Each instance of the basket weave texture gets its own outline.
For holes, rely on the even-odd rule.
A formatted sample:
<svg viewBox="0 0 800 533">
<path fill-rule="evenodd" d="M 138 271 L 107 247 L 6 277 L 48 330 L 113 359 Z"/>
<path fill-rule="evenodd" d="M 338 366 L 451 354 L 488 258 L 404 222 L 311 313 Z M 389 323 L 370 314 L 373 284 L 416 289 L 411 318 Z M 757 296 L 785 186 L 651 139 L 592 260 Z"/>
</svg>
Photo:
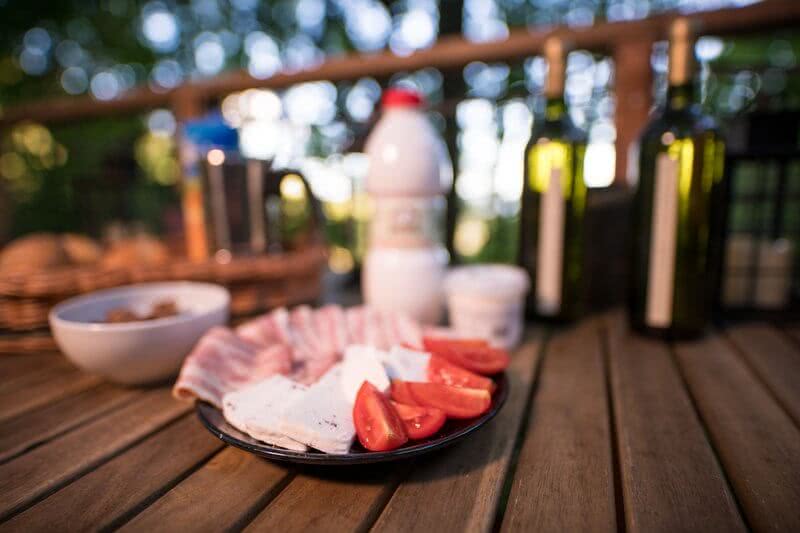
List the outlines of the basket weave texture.
<svg viewBox="0 0 800 533">
<path fill-rule="evenodd" d="M 135 265 L 125 268 L 110 269 L 99 267 L 66 267 L 43 272 L 0 276 L 0 330 L 25 331 L 47 327 L 49 309 L 58 302 L 70 297 L 98 290 L 134 283 L 184 280 L 217 283 L 227 287 L 231 293 L 231 313 L 236 316 L 254 313 L 277 306 L 298 304 L 315 300 L 321 292 L 321 279 L 327 253 L 324 245 L 315 243 L 299 250 L 276 254 L 236 257 L 224 264 L 211 260 L 204 262 L 191 262 L 187 259 L 174 259 L 164 265 L 142 267 Z"/>
</svg>

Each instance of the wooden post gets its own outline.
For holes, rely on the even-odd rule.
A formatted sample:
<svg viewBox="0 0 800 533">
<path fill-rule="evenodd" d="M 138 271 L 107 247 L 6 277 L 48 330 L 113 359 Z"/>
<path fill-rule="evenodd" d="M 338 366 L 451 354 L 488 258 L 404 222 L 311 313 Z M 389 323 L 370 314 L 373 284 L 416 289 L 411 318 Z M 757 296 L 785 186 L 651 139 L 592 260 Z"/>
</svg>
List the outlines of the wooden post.
<svg viewBox="0 0 800 533">
<path fill-rule="evenodd" d="M 625 183 L 628 169 L 628 158 L 631 145 L 636 141 L 647 121 L 652 103 L 653 79 L 650 61 L 654 41 L 650 39 L 631 41 L 622 41 L 613 48 L 616 102 L 615 118 L 616 132 L 616 163 L 615 178 L 618 183 Z"/>
<path fill-rule="evenodd" d="M 186 121 L 201 115 L 203 109 L 201 99 L 191 85 L 185 85 L 175 90 L 171 98 L 172 108 L 178 124 L 176 135 L 181 170 L 182 204 L 184 230 L 186 242 L 186 255 L 193 261 L 202 261 L 208 259 L 209 253 L 203 193 L 202 175 L 201 171 L 204 155 L 198 153 L 194 147 L 188 145 L 183 138 L 183 126 Z"/>
<path fill-rule="evenodd" d="M 451 188 L 446 192 L 447 200 L 445 223 L 445 245 L 450 255 L 451 261 L 455 263 L 458 259 L 454 247 L 454 238 L 458 209 L 458 198 L 456 194 L 455 184 L 459 169 L 457 140 L 458 128 L 455 116 L 455 107 L 460 100 L 466 96 L 466 90 L 462 68 L 443 69 L 443 95 L 445 102 L 453 102 L 453 112 L 445 115 L 446 124 L 444 138 L 451 161 L 453 174 Z M 439 36 L 461 36 L 463 21 L 463 0 L 443 0 L 440 5 Z"/>
<path fill-rule="evenodd" d="M 12 215 L 12 204 L 9 192 L 0 179 L 0 248 L 10 237 L 10 231 Z"/>
</svg>

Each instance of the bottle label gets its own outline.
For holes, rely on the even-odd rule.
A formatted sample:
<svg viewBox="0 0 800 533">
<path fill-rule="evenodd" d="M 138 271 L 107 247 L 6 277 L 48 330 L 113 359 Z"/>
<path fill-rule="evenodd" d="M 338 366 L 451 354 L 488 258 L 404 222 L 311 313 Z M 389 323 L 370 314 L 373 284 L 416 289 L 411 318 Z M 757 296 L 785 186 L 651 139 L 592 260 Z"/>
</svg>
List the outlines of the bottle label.
<svg viewBox="0 0 800 533">
<path fill-rule="evenodd" d="M 669 327 L 672 322 L 676 249 L 678 218 L 678 160 L 671 158 L 667 153 L 662 153 L 657 156 L 652 213 L 648 275 L 647 297 L 645 315 L 646 325 L 653 327 Z"/>
<path fill-rule="evenodd" d="M 561 168 L 552 168 L 547 186 L 541 197 L 539 223 L 537 255 L 536 284 L 536 294 L 537 310 L 540 314 L 549 315 L 558 312 L 561 306 L 563 250 L 565 204 L 562 187 L 561 178 Z"/>
<path fill-rule="evenodd" d="M 627 154 L 626 174 L 626 178 L 629 186 L 634 187 L 638 186 L 640 175 L 639 177 L 640 145 L 640 141 L 635 139 L 629 146 Z"/>
<path fill-rule="evenodd" d="M 418 198 L 410 197 L 372 198 L 373 209 L 370 223 L 369 240 L 371 246 L 403 248 L 415 248 L 424 247 L 441 243 L 440 228 L 440 222 L 444 212 L 445 202 L 443 196 Z"/>
</svg>

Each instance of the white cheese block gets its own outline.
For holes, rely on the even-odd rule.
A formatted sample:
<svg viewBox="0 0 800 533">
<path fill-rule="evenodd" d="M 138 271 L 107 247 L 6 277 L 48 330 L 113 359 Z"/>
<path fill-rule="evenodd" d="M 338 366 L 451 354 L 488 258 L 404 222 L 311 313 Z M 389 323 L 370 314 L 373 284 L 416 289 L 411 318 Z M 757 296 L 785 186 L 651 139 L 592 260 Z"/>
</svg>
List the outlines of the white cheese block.
<svg viewBox="0 0 800 533">
<path fill-rule="evenodd" d="M 344 392 L 341 381 L 342 375 L 342 365 L 338 364 L 333 367 L 316 383 L 309 387 L 308 391 L 286 409 L 277 428 L 280 433 L 292 439 L 324 452 L 335 454 L 348 454 L 356 434 L 352 415 L 353 405 Z"/>
<path fill-rule="evenodd" d="M 297 451 L 307 451 L 307 446 L 285 435 L 278 430 L 278 426 L 287 407 L 307 393 L 307 387 L 281 375 L 276 375 L 225 395 L 223 399 L 223 413 L 227 421 L 236 428 L 259 440 L 274 445 Z"/>
<path fill-rule="evenodd" d="M 412 350 L 399 346 L 394 346 L 384 358 L 383 362 L 386 372 L 391 380 L 399 380 L 420 382 L 424 382 L 428 381 L 428 367 L 431 357 L 429 353 Z"/>
<path fill-rule="evenodd" d="M 364 381 L 368 381 L 383 393 L 389 392 L 390 382 L 385 369 L 383 363 L 388 354 L 374 347 L 362 345 L 352 345 L 347 348 L 342 364 L 342 385 L 345 396 L 353 405 L 358 392 Z"/>
</svg>

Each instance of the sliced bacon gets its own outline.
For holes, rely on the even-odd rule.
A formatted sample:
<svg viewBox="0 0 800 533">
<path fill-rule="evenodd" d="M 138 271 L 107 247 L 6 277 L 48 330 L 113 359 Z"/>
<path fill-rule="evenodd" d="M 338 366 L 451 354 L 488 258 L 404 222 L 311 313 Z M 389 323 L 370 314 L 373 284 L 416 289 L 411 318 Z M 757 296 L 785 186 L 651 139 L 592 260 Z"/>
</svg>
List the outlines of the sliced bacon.
<svg viewBox="0 0 800 533">
<path fill-rule="evenodd" d="M 184 400 L 196 398 L 205 400 L 221 408 L 223 395 L 252 382 L 260 380 L 275 374 L 287 374 L 291 369 L 290 349 L 286 345 L 275 344 L 269 347 L 263 347 L 239 337 L 227 328 L 217 327 L 212 329 L 203 336 L 184 362 L 181 372 L 173 389 L 173 394 L 176 398 Z"/>
<path fill-rule="evenodd" d="M 282 342 L 276 329 L 273 318 L 271 314 L 266 314 L 246 322 L 238 326 L 235 331 L 237 335 L 254 343 L 265 346 L 278 342 Z"/>
<path fill-rule="evenodd" d="M 363 311 L 364 321 L 364 344 L 384 350 L 389 347 L 384 325 L 384 321 L 380 312 L 373 307 L 365 306 Z"/>
<path fill-rule="evenodd" d="M 341 355 L 349 344 L 349 337 L 345 312 L 339 305 L 326 305 L 319 309 L 314 314 L 314 320 L 316 329 L 320 336 L 320 340 L 327 351 L 331 351 Z"/>
<path fill-rule="evenodd" d="M 405 344 L 417 348 L 422 348 L 423 328 L 419 323 L 406 315 L 402 314 L 394 315 L 395 326 L 399 334 L 401 340 L 401 344 Z"/>
<path fill-rule="evenodd" d="M 365 344 L 366 341 L 365 332 L 364 314 L 365 306 L 358 307 L 353 307 L 346 309 L 345 313 L 346 317 L 348 332 L 349 344 Z"/>
<path fill-rule="evenodd" d="M 298 360 L 304 361 L 312 359 L 322 350 L 324 350 L 323 343 L 319 340 L 319 336 L 314 325 L 312 308 L 303 305 L 297 307 L 290 312 L 289 317 L 289 321 L 295 354 Z"/>
<path fill-rule="evenodd" d="M 202 337 L 185 361 L 173 390 L 175 397 L 181 399 L 202 399 L 220 407 L 224 395 L 245 385 L 262 380 L 275 374 L 281 374 L 306 384 L 314 383 L 341 359 L 346 348 L 353 344 L 367 344 L 384 350 L 400 343 L 421 348 L 423 331 L 418 323 L 403 315 L 362 306 L 344 309 L 336 305 L 328 305 L 316 310 L 304 305 L 291 310 L 280 308 L 242 324 L 234 332 L 226 328 L 213 328 Z"/>
<path fill-rule="evenodd" d="M 400 315 L 395 313 L 385 312 L 386 311 L 380 313 L 383 332 L 387 345 L 386 350 L 396 345 L 400 345 L 404 343 L 404 339 L 402 333 L 399 328 L 398 325 Z"/>
<path fill-rule="evenodd" d="M 330 311 L 330 319 L 332 323 L 336 348 L 339 353 L 343 354 L 346 349 L 351 343 L 349 335 L 346 314 L 345 310 L 337 306 L 337 312 Z"/>
<path fill-rule="evenodd" d="M 341 359 L 340 355 L 334 352 L 330 352 L 319 357 L 316 357 L 307 361 L 303 364 L 302 368 L 298 369 L 292 374 L 292 378 L 297 381 L 304 384 L 309 385 L 314 383 L 327 373 L 329 369 L 338 363 Z"/>
<path fill-rule="evenodd" d="M 292 310 L 290 320 L 297 339 L 301 341 L 304 353 L 303 363 L 304 367 L 299 374 L 299 381 L 306 384 L 314 383 L 336 363 L 342 358 L 343 353 L 336 348 L 326 337 L 325 328 L 317 327 L 318 322 L 315 318 L 321 311 L 314 312 L 308 306 L 301 306 Z"/>
<path fill-rule="evenodd" d="M 277 338 L 283 343 L 293 347 L 296 341 L 290 326 L 290 316 L 288 310 L 283 307 L 279 307 L 268 314 L 271 316 L 276 333 Z"/>
<path fill-rule="evenodd" d="M 277 374 L 286 375 L 291 371 L 292 363 L 292 351 L 290 347 L 282 344 L 276 344 L 259 351 L 249 367 L 248 382 L 254 382 L 259 381 Z"/>
<path fill-rule="evenodd" d="M 291 325 L 290 313 L 282 307 L 244 323 L 237 327 L 236 334 L 245 339 L 263 347 L 269 347 L 275 344 L 281 344 L 290 348 L 289 354 L 292 358 L 301 360 L 306 356 L 306 352 L 298 353 L 298 349 L 304 349 L 298 341 L 297 336 Z"/>
</svg>

